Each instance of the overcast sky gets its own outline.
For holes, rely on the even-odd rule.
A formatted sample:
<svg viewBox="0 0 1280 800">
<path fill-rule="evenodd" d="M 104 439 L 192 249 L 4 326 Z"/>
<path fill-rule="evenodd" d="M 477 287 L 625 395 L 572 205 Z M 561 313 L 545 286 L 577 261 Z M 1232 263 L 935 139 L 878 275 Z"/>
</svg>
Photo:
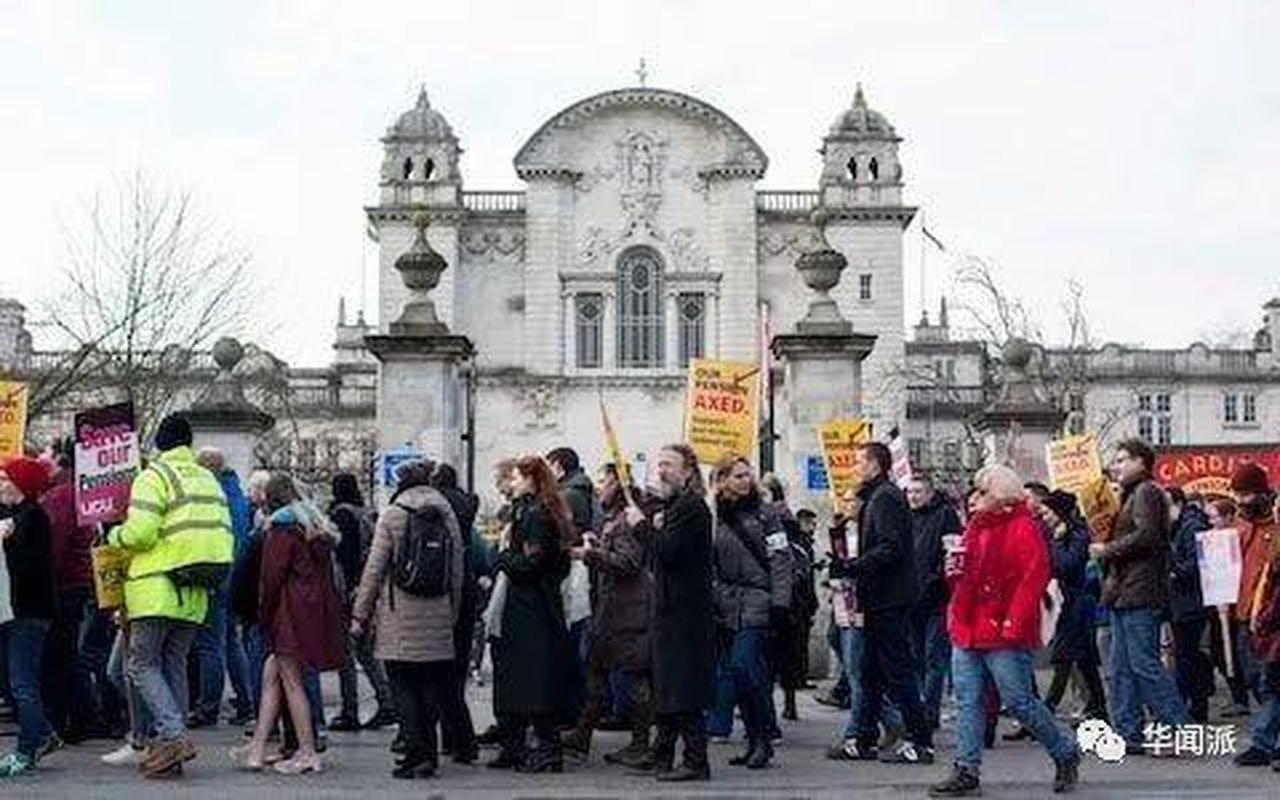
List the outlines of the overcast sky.
<svg viewBox="0 0 1280 800">
<path fill-rule="evenodd" d="M 820 139 L 861 80 L 871 106 L 887 115 L 902 136 L 907 200 L 926 209 L 930 227 L 953 252 L 987 256 L 1055 331 L 1058 294 L 1071 276 L 1084 282 L 1096 338 L 1180 347 L 1203 335 L 1259 326 L 1263 298 L 1280 294 L 1277 200 L 1280 170 L 1280 4 L 1224 2 L 677 2 L 546 2 L 120 2 L 0 2 L 0 291 L 31 303 L 49 288 L 63 254 L 58 219 L 74 219 L 85 196 L 135 167 L 195 190 L 203 207 L 250 248 L 261 286 L 259 331 L 271 331 L 268 347 L 296 362 L 324 363 L 339 295 L 358 307 L 364 270 L 366 306 L 374 308 L 374 249 L 365 243 L 362 206 L 375 198 L 381 134 L 424 84 L 461 139 L 466 188 L 520 188 L 510 160 L 523 141 L 554 112 L 591 93 L 634 84 L 637 59 L 647 58 L 651 85 L 691 93 L 723 109 L 755 137 L 772 160 L 762 188 L 814 188 Z M 914 224 L 907 239 L 908 322 L 919 317 L 919 241 Z M 947 287 L 950 257 L 930 254 L 927 284 L 930 307 Z"/>
</svg>

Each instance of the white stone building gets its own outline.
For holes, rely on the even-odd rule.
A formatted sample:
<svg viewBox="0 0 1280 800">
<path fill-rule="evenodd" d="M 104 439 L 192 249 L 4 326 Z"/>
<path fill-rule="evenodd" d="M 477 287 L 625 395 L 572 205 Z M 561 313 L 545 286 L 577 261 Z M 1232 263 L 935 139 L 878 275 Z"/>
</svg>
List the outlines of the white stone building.
<svg viewBox="0 0 1280 800">
<path fill-rule="evenodd" d="M 502 457 L 570 444 L 592 465 L 604 457 L 597 399 L 603 394 L 625 448 L 640 455 L 681 436 L 686 365 L 692 356 L 761 363 L 770 334 L 790 331 L 812 298 L 793 266 L 798 255 L 821 241 L 811 213 L 822 209 L 827 243 L 846 257 L 850 266 L 832 296 L 857 331 L 879 337 L 863 371 L 864 409 L 881 431 L 902 421 L 903 305 L 902 233 L 915 211 L 902 201 L 903 173 L 897 154 L 900 138 L 882 114 L 870 110 L 860 88 L 823 137 L 814 188 L 792 192 L 761 189 L 769 159 L 760 145 L 726 114 L 702 100 L 672 91 L 642 87 L 603 92 L 551 115 L 515 154 L 514 169 L 525 188 L 508 192 L 466 192 L 459 164 L 459 138 L 425 93 L 386 132 L 378 203 L 365 209 L 380 241 L 379 326 L 385 332 L 407 296 L 394 264 L 413 242 L 415 214 L 427 213 L 429 242 L 450 264 L 432 295 L 442 320 L 475 344 L 477 482 L 487 485 L 490 465 Z M 778 453 L 775 468 L 790 478 L 805 454 Z"/>
</svg>

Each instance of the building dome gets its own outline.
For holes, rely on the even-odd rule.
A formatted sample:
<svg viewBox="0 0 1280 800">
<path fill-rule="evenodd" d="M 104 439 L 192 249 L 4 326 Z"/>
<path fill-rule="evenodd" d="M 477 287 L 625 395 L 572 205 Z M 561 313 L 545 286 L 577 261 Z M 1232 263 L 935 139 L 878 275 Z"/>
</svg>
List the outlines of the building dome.
<svg viewBox="0 0 1280 800">
<path fill-rule="evenodd" d="M 442 114 L 432 108 L 429 102 L 425 87 L 420 90 L 415 106 L 401 115 L 398 119 L 387 131 L 386 140 L 420 139 L 441 140 L 455 140 L 456 138 L 449 124 Z"/>
<path fill-rule="evenodd" d="M 862 87 L 858 83 L 852 106 L 840 114 L 833 123 L 829 132 L 830 137 L 888 138 L 897 139 L 895 130 L 884 115 L 869 108 L 866 102 Z"/>
</svg>

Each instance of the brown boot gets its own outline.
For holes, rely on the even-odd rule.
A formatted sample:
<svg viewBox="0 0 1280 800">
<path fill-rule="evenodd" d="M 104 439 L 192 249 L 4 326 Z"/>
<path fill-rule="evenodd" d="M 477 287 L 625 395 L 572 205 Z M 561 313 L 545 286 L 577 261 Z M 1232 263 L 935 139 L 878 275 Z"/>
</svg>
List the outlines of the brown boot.
<svg viewBox="0 0 1280 800">
<path fill-rule="evenodd" d="M 194 747 L 184 739 L 154 742 L 147 750 L 139 766 L 140 772 L 146 777 L 158 777 L 183 763 L 188 757 L 188 753 L 194 758 Z"/>
</svg>

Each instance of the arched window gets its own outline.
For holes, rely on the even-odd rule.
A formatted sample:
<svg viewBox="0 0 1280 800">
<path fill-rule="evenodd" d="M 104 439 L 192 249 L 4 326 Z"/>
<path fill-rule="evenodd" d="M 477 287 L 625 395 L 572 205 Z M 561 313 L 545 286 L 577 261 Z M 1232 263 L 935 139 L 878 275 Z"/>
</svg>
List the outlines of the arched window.
<svg viewBox="0 0 1280 800">
<path fill-rule="evenodd" d="M 851 181 L 857 181 L 857 163 L 856 158 L 850 158 L 847 164 L 848 175 Z"/>
<path fill-rule="evenodd" d="M 425 161 L 423 168 L 423 180 L 426 181 L 430 180 L 435 168 L 433 159 L 427 158 Z"/>
<path fill-rule="evenodd" d="M 878 174 L 879 170 L 878 165 L 878 160 L 873 156 L 868 163 L 868 170 L 872 181 L 877 181 L 879 176 Z"/>
<path fill-rule="evenodd" d="M 403 163 L 402 168 L 402 177 L 404 180 L 408 180 L 412 177 L 413 163 L 411 158 L 406 158 Z"/>
<path fill-rule="evenodd" d="M 619 260 L 618 275 L 618 365 L 624 368 L 648 368 L 661 366 L 663 362 L 663 345 L 664 335 L 662 289 L 663 266 L 659 255 L 649 247 L 633 247 L 624 252 Z"/>
</svg>

